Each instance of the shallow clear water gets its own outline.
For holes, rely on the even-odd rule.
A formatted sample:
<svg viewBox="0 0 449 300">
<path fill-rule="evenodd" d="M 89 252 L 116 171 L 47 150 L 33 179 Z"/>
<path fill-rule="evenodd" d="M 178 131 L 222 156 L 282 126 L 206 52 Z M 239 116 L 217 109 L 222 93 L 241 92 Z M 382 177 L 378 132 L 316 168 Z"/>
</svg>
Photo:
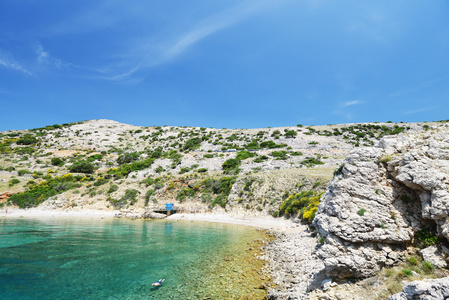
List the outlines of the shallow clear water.
<svg viewBox="0 0 449 300">
<path fill-rule="evenodd" d="M 250 245 L 257 239 L 263 238 L 263 233 L 248 227 L 210 223 L 155 221 L 111 219 L 107 220 L 65 219 L 18 219 L 2 218 L 0 224 L 0 299 L 237 299 L 244 295 L 252 295 L 258 297 L 263 294 L 254 287 L 260 284 L 260 267 L 255 260 Z M 152 287 L 151 283 L 156 281 L 160 278 L 167 278 L 161 287 Z"/>
</svg>

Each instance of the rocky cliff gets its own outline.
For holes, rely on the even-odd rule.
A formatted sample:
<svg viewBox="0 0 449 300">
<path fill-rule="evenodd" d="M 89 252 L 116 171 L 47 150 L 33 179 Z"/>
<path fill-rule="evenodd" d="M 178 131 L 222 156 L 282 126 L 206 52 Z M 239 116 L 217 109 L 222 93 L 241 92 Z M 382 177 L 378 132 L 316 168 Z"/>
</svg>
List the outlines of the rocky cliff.
<svg viewBox="0 0 449 300">
<path fill-rule="evenodd" d="M 448 185 L 449 181 L 449 126 L 445 124 L 438 127 L 430 127 L 424 132 L 403 134 L 395 138 L 385 138 L 379 142 L 378 147 L 355 149 L 349 154 L 344 163 L 336 172 L 320 204 L 314 223 L 323 240 L 324 244 L 317 253 L 324 261 L 328 275 L 339 278 L 356 277 L 367 277 L 373 275 L 384 266 L 391 266 L 403 260 L 406 248 L 415 242 L 417 233 L 424 231 L 434 233 L 445 241 L 449 238 L 449 223 L 448 219 L 449 201 Z M 443 246 L 441 250 L 443 255 L 447 255 L 447 249 Z"/>
</svg>

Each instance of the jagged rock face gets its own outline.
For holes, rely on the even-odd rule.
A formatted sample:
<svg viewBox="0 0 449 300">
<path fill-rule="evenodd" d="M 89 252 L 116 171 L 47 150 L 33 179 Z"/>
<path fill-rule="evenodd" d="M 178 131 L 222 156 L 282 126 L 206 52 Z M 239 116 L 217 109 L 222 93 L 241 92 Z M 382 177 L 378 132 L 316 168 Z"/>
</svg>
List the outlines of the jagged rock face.
<svg viewBox="0 0 449 300">
<path fill-rule="evenodd" d="M 395 139 L 383 139 L 377 148 L 354 149 L 346 159 L 340 174 L 336 175 L 330 183 L 317 212 L 314 223 L 325 242 L 318 253 L 324 259 L 328 275 L 341 278 L 350 277 L 365 277 L 373 275 L 383 266 L 393 265 L 402 259 L 405 248 L 413 241 L 414 233 L 424 226 L 435 227 L 439 235 L 449 238 L 449 195 L 448 191 L 449 177 L 449 140 L 447 125 L 440 133 L 429 132 L 423 135 L 402 135 Z"/>
</svg>

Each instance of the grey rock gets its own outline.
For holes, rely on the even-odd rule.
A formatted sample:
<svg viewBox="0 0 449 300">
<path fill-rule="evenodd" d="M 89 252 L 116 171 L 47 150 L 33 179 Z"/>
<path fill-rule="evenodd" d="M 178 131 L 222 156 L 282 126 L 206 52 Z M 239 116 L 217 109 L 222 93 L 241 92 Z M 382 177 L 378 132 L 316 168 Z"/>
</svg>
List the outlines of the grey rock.
<svg viewBox="0 0 449 300">
<path fill-rule="evenodd" d="M 408 300 L 417 299 L 436 300 L 447 299 L 449 296 L 449 276 L 444 278 L 425 281 L 413 281 L 403 288 L 402 292 L 393 295 L 388 298 L 390 300 Z"/>
<path fill-rule="evenodd" d="M 158 219 L 162 219 L 167 218 L 167 215 L 161 213 L 149 212 L 145 212 L 142 216 L 142 218 Z"/>
<path fill-rule="evenodd" d="M 401 135 L 381 140 L 378 147 L 355 149 L 345 159 L 342 175 L 338 175 L 330 182 L 326 192 L 321 201 L 313 223 L 326 244 L 318 250 L 317 255 L 324 260 L 327 275 L 340 278 L 353 277 L 367 277 L 375 274 L 381 267 L 395 265 L 403 260 L 406 248 L 413 242 L 415 233 L 431 222 L 435 224 L 439 235 L 449 239 L 449 161 L 448 163 L 449 151 L 446 147 L 449 130 L 445 127 L 440 134 L 434 135 L 430 133 L 422 134 Z M 431 255 L 430 249 L 425 252 L 438 266 L 445 266 L 446 262 L 438 255 Z"/>
<path fill-rule="evenodd" d="M 446 262 L 442 257 L 440 252 L 436 246 L 433 245 L 419 251 L 422 256 L 424 260 L 429 262 L 433 265 L 439 268 L 443 268 L 447 266 Z"/>
<path fill-rule="evenodd" d="M 324 291 L 326 291 L 330 289 L 331 288 L 332 280 L 333 279 L 325 279 L 323 282 L 322 280 L 321 287 L 323 290 Z"/>
</svg>

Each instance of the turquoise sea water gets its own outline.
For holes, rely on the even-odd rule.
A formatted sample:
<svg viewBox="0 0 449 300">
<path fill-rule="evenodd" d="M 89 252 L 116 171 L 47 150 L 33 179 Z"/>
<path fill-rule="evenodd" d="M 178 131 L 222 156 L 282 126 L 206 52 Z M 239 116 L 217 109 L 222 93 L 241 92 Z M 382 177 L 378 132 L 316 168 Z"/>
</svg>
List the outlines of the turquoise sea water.
<svg viewBox="0 0 449 300">
<path fill-rule="evenodd" d="M 240 226 L 209 223 L 106 219 L 52 219 L 1 218 L 0 223 L 0 299 L 236 299 L 254 293 L 255 282 L 247 281 L 251 271 L 256 271 L 247 257 L 255 256 L 248 250 L 250 244 L 256 239 L 261 238 L 261 233 L 251 228 Z M 152 287 L 151 283 L 156 281 L 160 278 L 167 278 L 162 287 Z"/>
</svg>

